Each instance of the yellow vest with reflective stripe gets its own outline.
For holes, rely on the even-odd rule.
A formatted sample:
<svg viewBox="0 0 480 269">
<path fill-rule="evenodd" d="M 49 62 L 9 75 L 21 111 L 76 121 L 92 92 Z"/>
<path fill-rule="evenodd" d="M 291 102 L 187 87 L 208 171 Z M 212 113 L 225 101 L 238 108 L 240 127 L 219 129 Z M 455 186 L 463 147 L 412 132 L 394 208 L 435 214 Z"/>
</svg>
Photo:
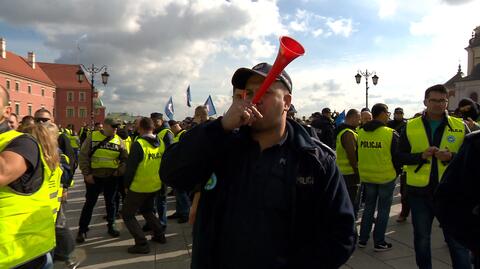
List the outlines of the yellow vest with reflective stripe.
<svg viewBox="0 0 480 269">
<path fill-rule="evenodd" d="M 157 134 L 158 139 L 163 141 L 164 138 L 168 132 L 172 133 L 172 137 L 173 136 L 173 132 L 168 128 L 166 128 L 162 130 Z"/>
<path fill-rule="evenodd" d="M 148 141 L 140 137 L 135 141 L 140 144 L 142 148 L 143 152 L 143 160 L 139 164 L 136 171 L 134 178 L 130 186 L 130 190 L 135 192 L 144 193 L 151 193 L 160 190 L 161 186 L 161 182 L 159 172 L 161 161 L 162 156 L 165 150 L 165 144 L 160 139 L 160 146 L 156 147 L 152 146 Z"/>
<path fill-rule="evenodd" d="M 49 175 L 48 180 L 49 195 L 53 217 L 54 217 L 54 223 L 56 220 L 58 211 L 59 211 L 61 203 L 61 199 L 63 191 L 63 189 L 61 186 L 61 177 L 63 172 L 58 164 L 53 172 L 47 165 L 42 166 L 44 170 L 44 174 Z M 40 151 L 40 156 L 42 163 L 46 164 L 41 147 L 39 147 Z"/>
<path fill-rule="evenodd" d="M 66 134 L 69 140 L 70 140 L 70 145 L 71 143 L 72 148 L 77 149 L 80 147 L 79 142 L 79 137 L 74 135 L 72 131 L 67 129 L 68 130 Z"/>
<path fill-rule="evenodd" d="M 91 157 L 91 168 L 110 168 L 115 169 L 119 167 L 119 161 L 118 159 L 120 155 L 121 138 L 116 134 L 110 141 L 106 143 L 106 145 L 96 150 Z M 107 137 L 99 131 L 94 131 L 92 134 L 92 149 L 99 143 L 103 141 Z"/>
<path fill-rule="evenodd" d="M 187 131 L 185 130 L 181 130 L 181 131 L 177 133 L 178 134 L 174 136 L 173 142 L 175 143 L 179 142 L 181 135 Z"/>
<path fill-rule="evenodd" d="M 462 120 L 453 117 L 447 116 L 448 123 L 445 127 L 440 145 L 440 149 L 447 149 L 451 152 L 456 153 L 459 149 L 463 142 L 465 134 L 465 127 Z M 411 146 L 411 153 L 423 153 L 430 145 L 426 130 L 423 123 L 422 117 L 418 117 L 408 121 L 407 123 L 406 130 L 407 138 Z M 428 163 L 424 163 L 418 171 L 416 172 L 418 165 L 405 165 L 404 168 L 407 178 L 407 185 L 418 187 L 423 187 L 427 186 L 430 180 L 432 158 L 428 158 Z M 438 180 L 440 180 L 447 166 L 440 161 L 437 161 L 438 173 Z"/>
<path fill-rule="evenodd" d="M 126 150 L 129 154 L 130 152 L 130 148 L 132 144 L 132 139 L 129 135 L 126 140 L 125 138 L 124 140 L 123 140 L 125 144 Z"/>
<path fill-rule="evenodd" d="M 42 187 L 33 194 L 27 195 L 17 193 L 7 186 L 0 187 L 0 268 L 9 268 L 23 264 L 31 260 L 41 256 L 52 250 L 55 246 L 55 228 L 52 216 L 52 206 L 49 196 L 49 180 L 50 176 L 45 168 L 44 170 Z M 0 134 L 0 152 L 15 138 L 24 134 L 12 130 Z M 46 165 L 42 157 L 42 164 L 44 168 Z"/>
<path fill-rule="evenodd" d="M 365 131 L 364 128 L 360 129 L 358 133 L 358 139 L 357 143 L 358 149 L 358 165 L 359 175 L 362 182 L 380 184 L 382 184 L 390 182 L 396 178 L 396 171 L 393 164 L 391 153 L 391 147 L 394 130 L 386 126 L 382 126 L 373 131 L 369 132 Z"/>
<path fill-rule="evenodd" d="M 347 154 L 341 142 L 341 138 L 344 133 L 347 132 L 351 132 L 354 136 L 356 138 L 358 137 L 357 133 L 349 128 L 346 128 L 340 132 L 337 136 L 336 141 L 336 151 L 337 155 L 336 162 L 342 175 L 350 175 L 354 174 L 354 170 L 350 164 L 350 163 L 347 157 Z"/>
</svg>

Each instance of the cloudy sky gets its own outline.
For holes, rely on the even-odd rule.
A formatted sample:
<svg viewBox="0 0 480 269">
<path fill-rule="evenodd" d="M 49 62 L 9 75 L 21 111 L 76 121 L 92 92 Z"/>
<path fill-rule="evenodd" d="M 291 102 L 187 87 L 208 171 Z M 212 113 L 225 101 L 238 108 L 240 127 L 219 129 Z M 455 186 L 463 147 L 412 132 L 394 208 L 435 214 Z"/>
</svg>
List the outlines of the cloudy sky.
<svg viewBox="0 0 480 269">
<path fill-rule="evenodd" d="M 273 62 L 278 50 L 278 37 L 282 35 L 292 36 L 303 44 L 307 55 L 295 60 L 286 69 L 293 80 L 293 101 L 300 115 L 308 115 L 327 106 L 338 111 L 365 106 L 365 80 L 358 86 L 353 78 L 359 69 L 373 71 L 380 77 L 378 85 L 370 88 L 369 105 L 383 101 L 392 109 L 397 106 L 405 107 L 407 117 L 422 109 L 423 92 L 428 86 L 445 82 L 456 73 L 459 62 L 466 69 L 466 48 L 473 29 L 480 24 L 480 1 L 470 0 L 298 0 L 294 1 L 276 0 L 83 0 L 0 0 L 0 36 L 7 39 L 7 50 L 26 56 L 28 51 L 34 50 L 38 61 L 107 65 L 111 76 L 107 88 L 99 85 L 108 111 L 148 115 L 152 111 L 162 112 L 169 97 L 173 96 L 176 120 L 193 114 L 193 108 L 186 108 L 186 88 L 190 84 L 194 105 L 203 104 L 210 93 L 220 115 L 228 108 L 231 97 L 231 76 L 237 67 L 250 67 L 259 62 Z"/>
</svg>

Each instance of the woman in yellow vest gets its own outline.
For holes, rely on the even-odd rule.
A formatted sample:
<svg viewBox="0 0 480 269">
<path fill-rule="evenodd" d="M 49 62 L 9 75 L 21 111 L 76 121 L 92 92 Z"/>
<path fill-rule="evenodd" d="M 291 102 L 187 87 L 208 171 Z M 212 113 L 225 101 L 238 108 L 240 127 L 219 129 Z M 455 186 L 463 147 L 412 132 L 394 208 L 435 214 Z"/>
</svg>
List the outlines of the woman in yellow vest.
<svg viewBox="0 0 480 269">
<path fill-rule="evenodd" d="M 397 155 L 399 162 L 403 165 L 406 176 L 408 202 L 410 206 L 414 233 L 414 244 L 417 266 L 421 268 L 432 268 L 431 249 L 431 231 L 435 214 L 433 206 L 433 196 L 439 182 L 450 161 L 459 149 L 463 142 L 465 134 L 470 131 L 461 119 L 448 116 L 446 112 L 448 104 L 448 92 L 444 85 L 439 84 L 428 88 L 425 92 L 423 104 L 427 107 L 425 111 L 421 116 L 409 120 L 400 137 Z M 451 255 L 453 268 L 471 268 L 468 250 L 451 238 L 447 232 L 443 231 Z"/>
<path fill-rule="evenodd" d="M 153 231 L 152 241 L 164 244 L 166 243 L 165 232 L 159 220 L 154 213 L 154 199 L 156 195 L 162 187 L 162 183 L 159 174 L 161 159 L 165 149 L 164 143 L 153 134 L 154 126 L 153 121 L 149 118 L 144 117 L 140 121 L 138 130 L 140 135 L 137 140 L 133 143 L 129 157 L 127 161 L 127 169 L 124 178 L 124 184 L 127 193 L 122 212 L 125 225 L 135 239 L 135 245 L 127 249 L 129 253 L 150 253 L 150 248 L 144 234 L 135 216 L 136 212 L 140 210 L 148 225 Z"/>
<path fill-rule="evenodd" d="M 50 200 L 49 181 L 51 174 L 47 174 L 50 169 L 42 169 L 49 167 L 42 155 L 39 145 L 32 137 L 10 129 L 7 119 L 12 109 L 8 106 L 8 92 L 0 85 L 0 268 L 27 268 L 31 269 L 42 268 L 52 262 L 48 253 L 55 247 L 55 236 L 54 221 L 52 213 L 52 204 Z"/>
<path fill-rule="evenodd" d="M 398 134 L 392 129 L 386 126 L 388 120 L 390 115 L 388 108 L 385 104 L 375 104 L 372 108 L 372 112 L 373 120 L 365 124 L 358 132 L 358 167 L 360 179 L 364 185 L 365 191 L 365 207 L 362 219 L 358 246 L 362 248 L 366 247 L 373 224 L 375 210 L 377 207 L 377 216 L 373 233 L 374 247 L 374 251 L 386 251 L 392 249 L 392 244 L 385 241 L 385 233 L 387 226 L 393 197 L 393 193 L 395 186 L 395 180 L 400 171 L 394 164 L 393 158 L 396 148 L 398 140 Z"/>
</svg>

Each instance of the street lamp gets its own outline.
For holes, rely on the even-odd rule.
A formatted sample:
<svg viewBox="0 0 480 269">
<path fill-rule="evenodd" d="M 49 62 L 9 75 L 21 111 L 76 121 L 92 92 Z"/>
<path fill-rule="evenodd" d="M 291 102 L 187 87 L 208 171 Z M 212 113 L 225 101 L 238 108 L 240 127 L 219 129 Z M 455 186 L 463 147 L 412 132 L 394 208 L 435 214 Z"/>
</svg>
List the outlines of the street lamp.
<svg viewBox="0 0 480 269">
<path fill-rule="evenodd" d="M 95 89 L 94 84 L 94 79 L 96 74 L 99 73 L 104 70 L 105 71 L 101 74 L 102 82 L 105 86 L 108 82 L 109 74 L 107 71 L 107 66 L 105 65 L 99 68 L 92 64 L 91 67 L 86 67 L 82 64 L 80 64 L 80 68 L 79 69 L 76 73 L 78 82 L 82 83 L 85 77 L 85 73 L 83 70 L 90 74 L 91 88 L 91 126 L 93 129 L 94 125 L 94 110 L 95 112 L 94 105 L 94 93 Z"/>
<path fill-rule="evenodd" d="M 355 76 L 356 82 L 358 84 L 360 84 L 362 76 L 365 77 L 366 83 L 366 108 L 368 108 L 368 91 L 369 87 L 368 82 L 368 78 L 372 75 L 373 75 L 371 78 L 374 85 L 377 85 L 379 77 L 376 75 L 375 71 L 373 72 L 368 72 L 368 70 L 367 70 L 364 72 L 363 72 L 359 70 Z"/>
</svg>

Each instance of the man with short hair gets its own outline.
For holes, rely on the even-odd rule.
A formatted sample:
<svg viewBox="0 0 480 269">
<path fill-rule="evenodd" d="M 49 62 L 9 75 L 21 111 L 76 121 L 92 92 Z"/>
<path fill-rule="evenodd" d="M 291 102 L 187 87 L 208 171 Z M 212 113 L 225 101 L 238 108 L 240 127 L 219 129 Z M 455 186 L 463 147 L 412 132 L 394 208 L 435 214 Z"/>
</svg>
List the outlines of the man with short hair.
<svg viewBox="0 0 480 269">
<path fill-rule="evenodd" d="M 160 169 L 161 177 L 167 184 L 184 189 L 190 189 L 200 183 L 202 193 L 194 226 L 192 269 L 219 268 L 338 268 L 347 261 L 354 249 L 355 235 L 353 209 L 342 178 L 335 163 L 334 154 L 327 146 L 311 138 L 302 126 L 286 116 L 291 103 L 292 81 L 285 71 L 280 73 L 256 106 L 250 102 L 272 67 L 266 63 L 261 63 L 251 68 L 239 68 L 232 77 L 233 88 L 246 90 L 246 100 L 234 99 L 224 117 L 199 125 L 191 130 L 179 143 L 174 144 L 165 152 Z"/>
<path fill-rule="evenodd" d="M 342 174 L 345 181 L 350 199 L 354 207 L 355 216 L 357 215 L 358 207 L 357 197 L 360 184 L 360 180 L 358 172 L 357 151 L 357 136 L 356 129 L 360 123 L 360 112 L 355 109 L 350 109 L 346 115 L 345 122 L 338 126 L 336 133 L 336 149 L 337 157 L 336 162 L 340 171 Z"/>
<path fill-rule="evenodd" d="M 135 240 L 135 245 L 127 249 L 129 253 L 145 254 L 150 252 L 150 248 L 143 232 L 135 216 L 138 209 L 148 224 L 152 229 L 154 234 L 151 240 L 162 244 L 166 243 L 165 232 L 154 212 L 154 201 L 156 194 L 161 188 L 161 182 L 158 171 L 160 167 L 161 157 L 165 150 L 165 146 L 161 140 L 153 134 L 154 126 L 153 121 L 149 118 L 144 117 L 139 122 L 139 130 L 140 135 L 136 141 L 132 144 L 131 152 L 128 158 L 126 170 L 124 177 L 124 185 L 126 189 L 126 196 L 122 214 L 125 224 Z"/>
<path fill-rule="evenodd" d="M 166 150 L 170 145 L 174 143 L 174 136 L 167 121 L 163 120 L 163 113 L 153 112 L 155 113 L 151 113 L 150 117 L 153 121 L 155 128 L 154 133 L 165 145 Z M 166 196 L 167 186 L 164 184 L 162 184 L 162 188 L 157 194 L 155 202 L 156 206 L 156 210 L 159 216 L 160 221 L 165 230 L 167 226 L 167 203 Z M 146 231 L 151 230 L 146 224 L 143 229 Z"/>
<path fill-rule="evenodd" d="M 125 170 L 125 162 L 128 157 L 124 142 L 116 133 L 117 129 L 120 125 L 119 121 L 108 117 L 104 122 L 104 129 L 99 131 L 94 131 L 88 135 L 82 146 L 79 157 L 80 168 L 84 177 L 86 188 L 86 200 L 81 213 L 79 221 L 79 230 L 76 240 L 79 244 L 85 242 L 85 238 L 88 231 L 93 211 L 98 198 L 99 194 L 103 192 L 107 214 L 107 223 L 108 233 L 113 237 L 119 237 L 119 232 L 115 226 L 115 218 L 117 210 L 115 203 L 115 198 L 118 183 Z"/>
<path fill-rule="evenodd" d="M 18 117 L 15 113 L 11 113 L 8 119 L 8 123 L 11 129 L 13 130 L 17 130 L 19 126 Z"/>
<path fill-rule="evenodd" d="M 398 142 L 398 134 L 392 129 L 386 126 L 390 116 L 390 112 L 385 104 L 377 103 L 372 108 L 372 112 L 373 120 L 366 123 L 358 132 L 358 168 L 360 179 L 364 185 L 365 203 L 364 211 L 362 218 L 358 246 L 362 248 L 366 247 L 370 234 L 374 220 L 375 211 L 377 208 L 377 215 L 373 232 L 374 248 L 375 251 L 386 251 L 392 249 L 392 244 L 385 241 L 385 233 L 388 222 L 390 210 L 393 198 L 393 193 L 395 186 L 395 180 L 400 170 L 394 159 L 395 157 L 395 152 Z"/>
<path fill-rule="evenodd" d="M 439 84 L 428 88 L 425 92 L 424 103 L 426 109 L 422 116 L 410 119 L 401 133 L 398 150 L 398 159 L 404 167 L 406 175 L 408 202 L 410 206 L 414 231 L 414 243 L 417 267 L 422 268 L 432 268 L 431 251 L 431 244 L 430 240 L 432 225 L 435 214 L 433 207 L 433 195 L 444 172 L 454 155 L 459 149 L 463 142 L 465 134 L 470 131 L 461 119 L 450 117 L 446 112 L 448 101 L 448 92 L 445 86 Z M 444 230 L 444 236 L 450 251 L 453 268 L 470 268 L 470 259 L 468 251 L 456 241 Z"/>
<path fill-rule="evenodd" d="M 360 126 L 362 126 L 373 119 L 372 114 L 368 109 L 366 110 L 362 110 L 361 113 L 361 122 Z"/>
<path fill-rule="evenodd" d="M 406 176 L 403 172 L 400 176 L 400 183 L 401 205 L 401 211 L 396 221 L 402 223 L 400 222 L 405 222 L 408 217 L 410 212 L 410 208 L 407 201 L 406 188 Z M 401 133 L 402 129 L 406 125 L 407 121 L 404 117 L 404 113 L 403 108 L 397 107 L 394 111 L 394 118 L 387 123 L 387 126 L 393 129 L 399 133 Z"/>
<path fill-rule="evenodd" d="M 335 130 L 335 125 L 330 108 L 323 108 L 320 116 L 312 120 L 311 126 L 317 130 L 317 135 L 321 142 L 325 143 L 328 146 L 333 149 L 335 148 L 335 136 L 334 138 Z"/>
<path fill-rule="evenodd" d="M 8 122 L 11 111 L 8 91 L 0 84 L 0 209 L 0 227 L 2 231 L 0 235 L 0 268 L 37 269 L 52 266 L 50 252 L 55 246 L 55 229 L 49 193 L 49 186 L 47 178 L 44 178 L 44 163 L 41 158 L 39 146 L 33 137 L 10 129 Z"/>
</svg>

